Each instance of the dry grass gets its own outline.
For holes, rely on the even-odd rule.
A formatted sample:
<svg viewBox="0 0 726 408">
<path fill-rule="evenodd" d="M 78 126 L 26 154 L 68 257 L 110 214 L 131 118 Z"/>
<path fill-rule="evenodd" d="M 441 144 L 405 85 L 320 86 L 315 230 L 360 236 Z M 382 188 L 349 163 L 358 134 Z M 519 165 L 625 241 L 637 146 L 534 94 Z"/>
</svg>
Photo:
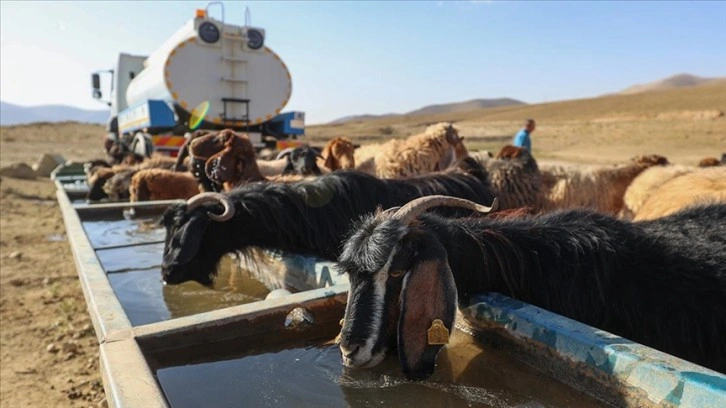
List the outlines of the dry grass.
<svg viewBox="0 0 726 408">
<path fill-rule="evenodd" d="M 379 142 L 392 137 L 401 138 L 422 132 L 428 124 L 444 121 L 454 121 L 466 138 L 465 143 L 470 150 L 488 149 L 495 152 L 509 142 L 525 118 L 534 117 L 539 124 L 533 136 L 534 153 L 538 159 L 588 163 L 609 163 L 622 162 L 637 154 L 660 154 L 668 157 L 671 162 L 694 165 L 704 157 L 720 157 L 726 150 L 726 117 L 717 116 L 726 111 L 726 81 L 717 81 L 694 87 L 531 105 L 482 109 L 466 112 L 416 116 L 406 116 L 340 124 L 308 126 L 306 138 L 313 144 L 322 145 L 335 136 L 345 136 L 357 143 Z M 46 124 L 0 127 L 0 166 L 21 161 L 32 163 L 40 153 L 61 153 L 66 159 L 79 160 L 103 157 L 102 143 L 105 133 L 104 126 L 74 123 Z"/>
<path fill-rule="evenodd" d="M 79 123 L 75 122 L 64 122 L 60 123 L 37 123 L 24 125 L 6 126 L 0 126 L 0 167 L 4 167 L 13 163 L 24 162 L 30 165 L 36 161 L 43 153 L 61 154 L 66 160 L 75 160 L 79 161 L 97 158 L 104 158 L 103 141 L 106 134 L 105 127 L 101 125 Z"/>
<path fill-rule="evenodd" d="M 404 137 L 419 132 L 428 124 L 443 121 L 453 121 L 460 128 L 470 150 L 485 149 L 496 151 L 510 141 L 524 119 L 531 117 L 537 119 L 538 127 L 533 136 L 534 154 L 539 158 L 576 162 L 605 163 L 620 162 L 638 154 L 658 153 L 667 157 L 673 162 L 694 165 L 705 156 L 720 157 L 722 152 L 726 152 L 726 118 L 718 115 L 726 110 L 726 81 L 719 81 L 701 86 L 628 95 L 616 95 L 587 99 L 521 106 L 506 107 L 447 114 L 390 118 L 333 125 L 309 126 L 306 131 L 308 139 L 318 144 L 335 136 L 345 136 L 362 143 L 390 137 Z"/>
</svg>

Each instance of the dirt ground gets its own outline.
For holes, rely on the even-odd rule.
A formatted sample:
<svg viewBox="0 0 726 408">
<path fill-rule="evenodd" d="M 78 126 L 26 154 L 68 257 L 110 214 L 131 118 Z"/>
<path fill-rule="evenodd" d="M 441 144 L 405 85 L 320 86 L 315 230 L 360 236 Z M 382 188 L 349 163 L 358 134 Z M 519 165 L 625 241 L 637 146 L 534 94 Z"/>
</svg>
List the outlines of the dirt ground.
<svg viewBox="0 0 726 408">
<path fill-rule="evenodd" d="M 25 180 L 2 177 L 0 181 L 0 407 L 107 407 L 99 369 L 98 345 L 82 293 L 55 193 L 55 185 L 47 178 Z M 2 167 L 19 161 L 32 165 L 41 153 L 60 153 L 67 159 L 79 160 L 98 156 L 103 131 L 101 127 L 89 129 L 81 125 L 78 132 L 62 132 L 39 128 L 38 135 L 26 140 L 20 137 L 22 129 L 16 133 L 0 127 L 0 152 Z"/>
</svg>

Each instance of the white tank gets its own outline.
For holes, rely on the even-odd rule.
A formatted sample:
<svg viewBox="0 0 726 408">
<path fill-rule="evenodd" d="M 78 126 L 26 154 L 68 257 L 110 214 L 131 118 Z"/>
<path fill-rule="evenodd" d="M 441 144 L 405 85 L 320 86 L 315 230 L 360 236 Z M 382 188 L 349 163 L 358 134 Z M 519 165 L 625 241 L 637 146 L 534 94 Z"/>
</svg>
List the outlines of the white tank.
<svg viewBox="0 0 726 408">
<path fill-rule="evenodd" d="M 230 126 L 243 124 L 239 122 L 222 120 L 225 109 L 223 98 L 249 101 L 248 105 L 242 102 L 227 102 L 225 117 L 243 121 L 249 108 L 249 125 L 255 125 L 268 121 L 282 110 L 290 99 L 292 89 L 291 76 L 284 62 L 270 48 L 249 42 L 254 30 L 264 36 L 264 29 L 230 25 L 211 18 L 197 17 L 187 23 L 144 61 L 144 68 L 131 82 L 126 91 L 126 99 L 130 107 L 150 99 L 164 100 L 179 106 L 189 112 L 201 102 L 210 101 L 210 108 L 205 118 L 208 122 Z M 202 35 L 198 34 L 201 26 Z"/>
</svg>

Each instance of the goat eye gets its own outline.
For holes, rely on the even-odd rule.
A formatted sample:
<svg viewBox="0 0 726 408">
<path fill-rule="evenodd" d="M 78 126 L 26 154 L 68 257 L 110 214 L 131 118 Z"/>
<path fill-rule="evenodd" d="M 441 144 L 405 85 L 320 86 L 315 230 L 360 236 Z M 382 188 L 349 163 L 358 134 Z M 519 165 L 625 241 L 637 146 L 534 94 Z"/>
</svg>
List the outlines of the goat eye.
<svg viewBox="0 0 726 408">
<path fill-rule="evenodd" d="M 397 269 L 399 270 L 392 270 L 388 273 L 392 277 L 397 278 L 403 275 L 406 271 L 402 269 Z"/>
</svg>

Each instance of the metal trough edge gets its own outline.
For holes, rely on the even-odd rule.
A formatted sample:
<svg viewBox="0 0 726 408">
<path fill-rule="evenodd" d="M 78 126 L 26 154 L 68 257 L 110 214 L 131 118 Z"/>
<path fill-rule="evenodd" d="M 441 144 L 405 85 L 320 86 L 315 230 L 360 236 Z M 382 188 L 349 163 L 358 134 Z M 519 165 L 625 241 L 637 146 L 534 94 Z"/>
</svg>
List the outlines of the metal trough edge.
<svg viewBox="0 0 726 408">
<path fill-rule="evenodd" d="M 62 188 L 56 193 L 64 221 L 67 234 L 81 286 L 99 343 L 127 338 L 131 336 L 130 330 L 132 326 L 112 288 L 105 272 L 102 268 L 75 209 Z"/>
<path fill-rule="evenodd" d="M 640 400 L 644 398 L 653 405 L 692 407 L 726 407 L 726 375 L 714 371 L 673 356 L 520 301 L 494 292 L 474 298 L 470 306 L 462 310 L 462 316 L 467 324 L 477 329 L 492 330 L 502 330 L 519 342 L 532 343 L 540 350 L 547 349 L 553 351 L 557 358 L 566 360 L 569 364 L 587 368 L 594 376 L 617 385 L 621 393 L 627 394 L 628 399 Z M 640 406 L 635 400 L 632 406 Z"/>
<path fill-rule="evenodd" d="M 239 330 L 233 330 L 237 323 L 275 314 L 285 315 L 297 307 L 320 308 L 330 306 L 330 302 L 336 302 L 344 305 L 347 300 L 348 284 L 341 284 L 336 286 L 306 291 L 274 299 L 269 299 L 182 317 L 135 327 L 134 329 L 135 337 L 139 342 L 144 344 L 144 350 L 153 351 L 158 348 L 170 349 L 175 347 L 178 339 L 183 339 L 183 344 L 177 344 L 186 346 L 205 341 L 193 337 L 202 332 L 213 332 L 215 340 L 226 340 L 240 336 Z M 343 315 L 337 316 L 333 321 L 337 322 Z M 325 323 L 320 321 L 316 318 L 316 324 Z M 249 331 L 254 331 L 254 327 L 249 327 Z"/>
<path fill-rule="evenodd" d="M 101 344 L 99 351 L 101 372 L 108 404 L 110 408 L 133 407 L 153 407 L 168 408 L 168 404 L 162 391 L 148 365 L 135 339 L 131 338 L 125 340 Z"/>
</svg>

